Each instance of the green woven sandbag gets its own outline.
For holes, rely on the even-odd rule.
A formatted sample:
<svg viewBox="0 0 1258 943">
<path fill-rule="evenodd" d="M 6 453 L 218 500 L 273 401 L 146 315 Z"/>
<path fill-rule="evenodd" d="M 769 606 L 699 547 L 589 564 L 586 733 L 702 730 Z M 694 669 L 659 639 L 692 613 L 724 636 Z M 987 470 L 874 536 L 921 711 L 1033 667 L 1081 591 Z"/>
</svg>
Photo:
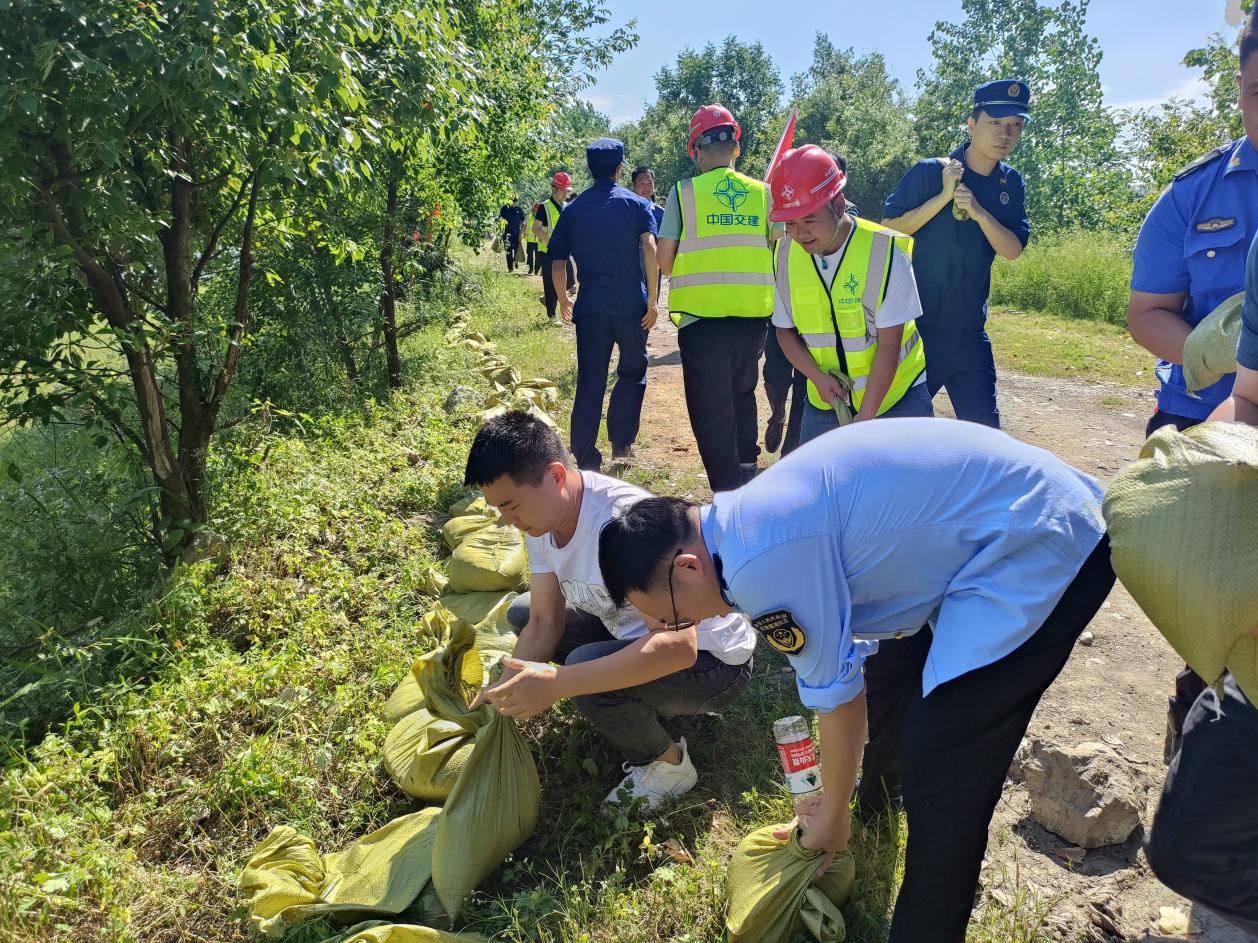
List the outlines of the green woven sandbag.
<svg viewBox="0 0 1258 943">
<path fill-rule="evenodd" d="M 277 827 L 260 844 L 244 868 L 239 883 L 254 929 L 266 936 L 281 936 L 294 924 L 321 915 L 348 922 L 372 914 L 397 914 L 417 900 L 430 878 L 438 808 L 432 808 L 401 817 L 332 854 L 320 856 L 313 840 L 288 826 Z"/>
<path fill-rule="evenodd" d="M 507 619 L 507 610 L 519 593 L 513 592 L 496 592 L 486 592 L 449 594 L 440 598 L 437 603 L 450 611 L 455 617 L 474 624 L 476 628 L 477 646 L 483 654 L 491 652 L 501 653 L 513 651 L 517 638 Z"/>
<path fill-rule="evenodd" d="M 428 710 L 437 717 L 476 725 L 475 746 L 445 804 L 438 826 L 433 853 L 433 885 L 442 905 L 454 920 L 460 916 L 464 898 L 498 867 L 504 857 L 526 840 L 535 828 L 540 802 L 540 784 L 534 760 L 513 723 L 486 703 L 472 711 L 467 707 L 475 690 L 429 677 L 439 673 L 438 663 L 427 664 L 420 678 L 429 700 Z M 472 650 L 476 632 L 470 624 L 460 621 L 453 625 L 449 646 L 456 650 Z"/>
<path fill-rule="evenodd" d="M 368 921 L 349 928 L 343 933 L 323 943 L 484 943 L 486 938 L 477 934 L 448 932 L 428 927 L 405 924 L 396 924 L 377 921 Z"/>
<path fill-rule="evenodd" d="M 426 710 L 418 708 L 399 720 L 386 737 L 382 751 L 384 767 L 392 780 L 406 794 L 423 802 L 443 803 L 463 770 L 474 744 L 474 731 L 456 722 L 435 718 Z"/>
<path fill-rule="evenodd" d="M 1219 381 L 1225 376 L 1236 371 L 1237 361 L 1237 350 L 1241 328 L 1243 302 L 1245 293 L 1243 291 L 1224 300 L 1191 331 L 1184 344 L 1183 369 L 1186 386 L 1190 392 L 1196 392 Z"/>
<path fill-rule="evenodd" d="M 726 923 L 729 943 L 789 943 L 796 933 L 806 930 L 820 943 L 839 943 L 846 939 L 846 928 L 840 909 L 849 899 L 855 874 L 855 861 L 848 852 L 838 856 L 823 877 L 814 884 L 813 878 L 823 853 L 804 849 L 800 843 L 798 828 L 784 841 L 776 839 L 773 834 L 777 827 L 771 826 L 751 832 L 738 846 L 728 867 L 728 906 Z"/>
<path fill-rule="evenodd" d="M 1115 571 L 1138 604 L 1184 660 L 1208 682 L 1215 683 L 1226 667 L 1251 699 L 1258 700 L 1258 640 L 1248 634 L 1258 623 L 1258 456 L 1258 427 L 1213 421 L 1180 433 L 1170 426 L 1156 431 L 1144 445 L 1139 459 L 1122 470 L 1110 485 L 1103 505 L 1110 537 Z"/>
<path fill-rule="evenodd" d="M 527 583 L 527 558 L 521 533 L 516 528 L 501 524 L 479 528 L 462 538 L 447 565 L 449 588 L 456 592 L 522 591 Z"/>
<path fill-rule="evenodd" d="M 480 507 L 474 505 L 464 513 L 454 516 L 442 526 L 442 536 L 451 551 L 457 550 L 460 544 L 470 535 L 482 529 L 500 523 L 501 516 L 497 509 L 487 507 L 482 503 Z"/>
</svg>

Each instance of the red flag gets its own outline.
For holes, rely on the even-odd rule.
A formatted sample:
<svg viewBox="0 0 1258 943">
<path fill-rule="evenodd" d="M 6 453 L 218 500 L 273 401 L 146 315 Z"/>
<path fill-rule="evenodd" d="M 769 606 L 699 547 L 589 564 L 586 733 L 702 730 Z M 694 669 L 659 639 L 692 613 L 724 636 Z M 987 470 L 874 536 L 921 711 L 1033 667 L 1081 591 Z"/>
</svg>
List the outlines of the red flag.
<svg viewBox="0 0 1258 943">
<path fill-rule="evenodd" d="M 774 171 L 786 151 L 792 147 L 795 129 L 797 113 L 796 109 L 792 108 L 790 115 L 782 136 L 769 163 L 765 178 L 766 182 L 770 181 Z"/>
</svg>

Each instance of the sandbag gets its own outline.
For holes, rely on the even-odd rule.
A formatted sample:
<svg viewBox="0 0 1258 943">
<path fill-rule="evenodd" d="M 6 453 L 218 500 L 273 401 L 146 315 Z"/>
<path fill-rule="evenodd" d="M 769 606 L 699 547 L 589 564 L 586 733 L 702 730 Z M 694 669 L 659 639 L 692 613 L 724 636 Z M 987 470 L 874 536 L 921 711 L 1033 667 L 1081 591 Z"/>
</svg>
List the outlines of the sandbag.
<svg viewBox="0 0 1258 943">
<path fill-rule="evenodd" d="M 502 523 L 477 529 L 463 536 L 454 551 L 447 568 L 450 589 L 455 592 L 522 591 L 527 584 L 527 558 L 521 532 Z"/>
<path fill-rule="evenodd" d="M 1258 451 L 1258 428 L 1234 423 L 1205 423 L 1181 433 L 1168 426 L 1156 431 L 1145 444 L 1138 459 L 1122 470 L 1108 487 L 1103 510 L 1110 536 L 1114 569 L 1140 607 L 1190 667 L 1211 684 L 1229 669 L 1248 698 L 1258 701 L 1258 640 L 1248 634 L 1258 623 Z"/>
<path fill-rule="evenodd" d="M 1190 392 L 1196 392 L 1219 381 L 1225 376 L 1236 371 L 1238 346 L 1242 323 L 1242 310 L 1245 293 L 1242 291 L 1224 300 L 1191 331 L 1184 344 L 1183 369 L 1186 386 Z"/>
<path fill-rule="evenodd" d="M 478 416 L 480 423 L 484 424 L 509 412 L 515 411 L 524 412 L 537 419 L 553 429 L 558 430 L 558 425 L 552 416 L 539 406 L 531 404 L 526 401 L 518 403 L 514 402 L 510 405 L 500 403 L 484 410 Z"/>
<path fill-rule="evenodd" d="M 383 763 L 392 781 L 407 795 L 425 802 L 443 803 L 463 770 L 474 744 L 474 733 L 461 724 L 434 717 L 421 707 L 399 720 L 386 737 L 383 748 Z"/>
<path fill-rule="evenodd" d="M 472 711 L 467 706 L 475 691 L 450 674 L 450 660 L 432 659 L 423 666 L 420 680 L 428 699 L 428 711 L 438 718 L 476 726 L 475 746 L 447 800 L 438 823 L 433 853 L 433 885 L 443 907 L 454 920 L 460 916 L 464 898 L 498 867 L 504 857 L 526 840 L 536 825 L 540 801 L 540 784 L 534 760 L 513 723 L 486 703 Z M 474 652 L 474 627 L 460 620 L 452 626 L 449 648 L 456 652 Z"/>
<path fill-rule="evenodd" d="M 846 939 L 846 928 L 840 909 L 850 898 L 856 865 L 850 853 L 839 855 L 824 876 L 814 884 L 812 878 L 824 853 L 803 848 L 798 827 L 785 842 L 772 835 L 779 825 L 755 830 L 740 842 L 728 867 L 728 906 L 726 923 L 729 943 L 788 943 L 796 933 L 805 929 L 820 943 L 839 943 Z"/>
<path fill-rule="evenodd" d="M 474 494 L 466 497 L 449 505 L 447 511 L 452 518 L 469 514 L 484 514 L 489 510 L 489 506 L 482 495 Z"/>
<path fill-rule="evenodd" d="M 442 536 L 451 551 L 455 551 L 468 536 L 482 529 L 500 523 L 501 517 L 497 509 L 483 506 L 472 509 L 453 517 L 442 526 Z"/>
<path fill-rule="evenodd" d="M 387 718 L 396 721 L 425 706 L 425 698 L 420 681 L 421 668 L 427 656 L 416 658 L 407 673 L 386 701 L 384 713 Z M 449 643 L 451 627 L 460 617 L 443 606 L 439 604 L 428 611 L 416 625 L 416 635 L 434 650 L 443 648 Z M 477 660 L 464 655 L 458 667 L 466 684 L 477 687 L 482 683 L 484 677 L 482 662 L 497 661 L 498 655 L 496 651 Z M 498 634 L 496 628 L 486 628 L 485 637 Z M 457 595 L 444 599 L 459 599 Z"/>
<path fill-rule="evenodd" d="M 343 933 L 323 943 L 484 943 L 486 938 L 476 934 L 447 932 L 428 927 L 405 924 L 396 924 L 379 921 L 368 921 L 351 927 Z"/>
<path fill-rule="evenodd" d="M 439 598 L 437 603 L 457 618 L 474 624 L 476 631 L 476 646 L 483 654 L 510 652 L 514 650 L 517 637 L 507 619 L 507 610 L 518 594 L 514 592 L 450 593 Z"/>
<path fill-rule="evenodd" d="M 266 936 L 280 936 L 293 924 L 319 915 L 349 922 L 369 914 L 397 914 L 417 900 L 430 878 L 438 808 L 432 808 L 401 817 L 332 854 L 321 857 L 312 839 L 287 826 L 278 826 L 260 844 L 244 868 L 239 883 L 254 929 Z"/>
</svg>

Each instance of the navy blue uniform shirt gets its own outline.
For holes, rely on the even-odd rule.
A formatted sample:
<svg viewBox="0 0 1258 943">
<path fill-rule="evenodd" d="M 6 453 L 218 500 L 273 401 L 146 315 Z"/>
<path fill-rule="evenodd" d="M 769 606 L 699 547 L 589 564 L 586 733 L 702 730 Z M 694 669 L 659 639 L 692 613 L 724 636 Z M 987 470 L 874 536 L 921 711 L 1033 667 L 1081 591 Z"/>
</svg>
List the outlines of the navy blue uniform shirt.
<svg viewBox="0 0 1258 943">
<path fill-rule="evenodd" d="M 1178 174 L 1151 209 L 1142 226 L 1135 249 L 1131 289 L 1158 294 L 1188 293 L 1181 317 L 1194 327 L 1222 301 L 1245 288 L 1245 258 L 1250 244 L 1258 232 L 1258 152 L 1246 137 L 1215 151 Z M 1195 394 L 1187 393 L 1181 365 L 1159 360 L 1156 372 L 1160 385 L 1158 404 L 1160 411 L 1203 421 L 1232 391 L 1234 374 Z"/>
<path fill-rule="evenodd" d="M 588 316 L 641 318 L 646 312 L 647 293 L 641 253 L 640 235 L 658 231 L 649 201 L 603 177 L 596 181 L 565 208 L 551 236 L 548 250 L 551 261 L 573 259 L 578 267 L 580 286 L 574 309 L 574 321 Z"/>
<path fill-rule="evenodd" d="M 957 220 L 951 203 L 914 234 L 913 265 L 923 312 L 916 325 L 936 342 L 927 346 L 932 371 L 938 358 L 949 356 L 945 343 L 962 357 L 968 345 L 988 346 L 984 332 L 992 266 L 996 252 L 974 220 Z M 970 189 L 978 203 L 1026 246 L 1031 229 L 1026 213 L 1024 183 L 1016 170 L 1000 161 L 991 174 L 983 176 L 966 165 L 960 182 Z M 919 161 L 902 179 L 885 203 L 884 218 L 898 217 L 914 209 L 942 192 L 942 163 L 936 159 Z M 968 142 L 952 152 L 951 158 L 963 161 Z"/>
</svg>

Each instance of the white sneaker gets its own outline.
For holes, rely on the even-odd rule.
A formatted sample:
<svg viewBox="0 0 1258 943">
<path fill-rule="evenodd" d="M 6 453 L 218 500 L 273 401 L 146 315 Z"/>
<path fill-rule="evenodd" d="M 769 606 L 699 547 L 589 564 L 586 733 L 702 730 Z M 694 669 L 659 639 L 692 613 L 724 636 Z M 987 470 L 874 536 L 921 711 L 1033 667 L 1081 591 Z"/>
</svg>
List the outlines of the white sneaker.
<svg viewBox="0 0 1258 943">
<path fill-rule="evenodd" d="M 605 802 L 614 805 L 640 798 L 645 799 L 647 808 L 654 810 L 666 801 L 682 796 L 697 785 L 697 772 L 690 759 L 685 738 L 679 740 L 681 763 L 674 765 L 661 759 L 643 766 L 623 765 L 627 775 L 607 796 Z M 626 799 L 622 800 L 622 792 L 626 793 Z"/>
</svg>

